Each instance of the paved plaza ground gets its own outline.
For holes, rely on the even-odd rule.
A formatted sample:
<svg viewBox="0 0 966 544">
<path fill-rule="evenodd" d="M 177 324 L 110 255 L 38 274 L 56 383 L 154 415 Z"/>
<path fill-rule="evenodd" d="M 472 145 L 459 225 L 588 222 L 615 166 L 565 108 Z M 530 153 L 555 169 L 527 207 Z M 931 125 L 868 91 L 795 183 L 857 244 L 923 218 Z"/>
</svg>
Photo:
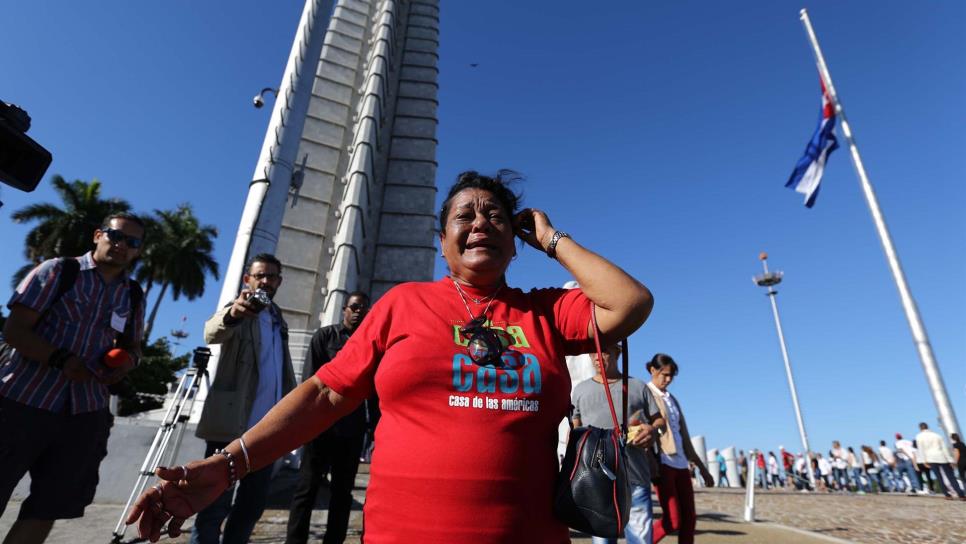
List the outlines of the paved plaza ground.
<svg viewBox="0 0 966 544">
<path fill-rule="evenodd" d="M 756 524 L 741 523 L 744 500 L 743 490 L 698 490 L 696 497 L 699 514 L 697 542 L 704 544 L 731 543 L 767 544 L 773 543 L 816 544 L 835 542 L 880 543 L 966 543 L 966 502 L 944 500 L 940 497 L 889 495 L 808 494 L 780 491 L 759 492 L 756 496 Z M 83 519 L 57 522 L 48 540 L 49 544 L 108 544 L 123 505 L 96 504 L 89 507 Z M 282 471 L 276 480 L 269 507 L 258 524 L 251 540 L 253 544 L 283 543 L 288 514 L 287 508 L 294 471 Z M 367 466 L 363 465 L 357 480 L 354 495 L 357 502 L 352 515 L 347 544 L 360 544 L 361 506 L 368 481 Z M 325 493 L 321 493 L 318 508 L 313 515 L 311 529 L 312 541 L 320 542 L 325 526 Z M 0 521 L 0 534 L 5 534 L 15 518 L 20 502 L 12 500 Z M 576 533 L 572 534 L 574 544 L 590 543 L 590 538 Z M 186 535 L 175 539 L 162 539 L 170 544 L 188 544 Z M 125 536 L 125 543 L 136 535 L 132 529 Z M 661 543 L 673 544 L 677 539 L 670 537 Z"/>
</svg>

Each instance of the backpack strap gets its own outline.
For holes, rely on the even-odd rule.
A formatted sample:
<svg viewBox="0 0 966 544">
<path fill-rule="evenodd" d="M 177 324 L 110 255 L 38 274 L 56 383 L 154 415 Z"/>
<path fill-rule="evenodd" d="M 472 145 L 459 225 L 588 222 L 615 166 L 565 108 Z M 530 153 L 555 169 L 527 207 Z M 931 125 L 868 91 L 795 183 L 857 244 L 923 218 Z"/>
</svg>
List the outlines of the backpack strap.
<svg viewBox="0 0 966 544">
<path fill-rule="evenodd" d="M 48 310 L 67 293 L 75 284 L 80 271 L 80 264 L 75 258 L 69 257 L 61 257 L 59 261 L 61 265 L 61 272 L 58 285 L 50 304 L 48 306 Z"/>
<path fill-rule="evenodd" d="M 58 259 L 61 268 L 57 286 L 51 299 L 47 307 L 41 314 L 37 322 L 39 324 L 46 316 L 53 307 L 75 284 L 80 271 L 80 264 L 75 258 L 69 257 L 62 257 Z"/>
<path fill-rule="evenodd" d="M 128 278 L 129 296 L 129 302 L 130 310 L 128 318 L 125 324 L 124 331 L 118 339 L 118 343 L 123 347 L 130 347 L 134 345 L 136 340 L 134 337 L 134 324 L 137 310 L 143 301 L 143 291 L 138 281 Z"/>
</svg>

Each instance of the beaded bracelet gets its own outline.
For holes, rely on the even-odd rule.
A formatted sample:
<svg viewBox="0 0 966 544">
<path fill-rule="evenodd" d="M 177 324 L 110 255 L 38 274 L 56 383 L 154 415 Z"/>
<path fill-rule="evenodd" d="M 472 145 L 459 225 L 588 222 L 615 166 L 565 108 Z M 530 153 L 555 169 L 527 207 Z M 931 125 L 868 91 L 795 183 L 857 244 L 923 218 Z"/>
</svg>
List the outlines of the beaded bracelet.
<svg viewBox="0 0 966 544">
<path fill-rule="evenodd" d="M 222 455 L 227 459 L 229 467 L 229 487 L 234 486 L 238 480 L 234 457 L 231 453 L 227 451 L 222 449 L 218 449 L 214 453 Z"/>
</svg>

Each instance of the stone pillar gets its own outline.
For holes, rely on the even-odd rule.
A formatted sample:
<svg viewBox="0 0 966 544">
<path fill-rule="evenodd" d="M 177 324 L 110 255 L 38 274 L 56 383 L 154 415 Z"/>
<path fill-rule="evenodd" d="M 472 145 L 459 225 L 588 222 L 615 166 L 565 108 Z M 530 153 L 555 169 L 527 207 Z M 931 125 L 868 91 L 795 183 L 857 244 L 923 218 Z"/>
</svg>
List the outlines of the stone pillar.
<svg viewBox="0 0 966 544">
<path fill-rule="evenodd" d="M 737 488 L 741 487 L 740 482 L 740 467 L 739 467 L 736 453 L 736 449 L 733 445 L 722 450 L 722 454 L 725 459 L 726 468 L 726 472 L 730 488 Z"/>
<path fill-rule="evenodd" d="M 301 188 L 287 201 L 276 254 L 283 264 L 284 283 L 275 297 L 290 328 L 289 346 L 298 376 L 311 338 L 317 327 L 338 322 L 347 293 L 356 290 L 368 291 L 374 302 L 392 286 L 405 281 L 431 281 L 434 262 L 434 223 L 438 42 L 438 0 L 338 0 L 335 4 L 318 63 L 296 164 L 303 167 Z"/>
</svg>

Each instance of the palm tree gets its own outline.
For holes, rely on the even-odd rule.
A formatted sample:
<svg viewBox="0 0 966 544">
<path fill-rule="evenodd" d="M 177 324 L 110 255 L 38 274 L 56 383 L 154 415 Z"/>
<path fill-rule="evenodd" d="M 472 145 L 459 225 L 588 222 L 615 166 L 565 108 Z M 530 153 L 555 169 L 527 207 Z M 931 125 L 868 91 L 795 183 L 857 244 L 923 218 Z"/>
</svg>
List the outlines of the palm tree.
<svg viewBox="0 0 966 544">
<path fill-rule="evenodd" d="M 134 277 L 146 286 L 145 296 L 155 284 L 160 284 L 161 288 L 146 324 L 144 336 L 145 341 L 149 338 L 161 301 L 170 286 L 173 299 L 177 300 L 183 295 L 192 300 L 203 295 L 207 275 L 211 274 L 215 279 L 219 279 L 218 264 L 212 256 L 214 239 L 218 234 L 217 229 L 210 225 L 200 225 L 189 204 L 185 203 L 178 206 L 176 210 L 155 210 L 156 218 L 149 223 L 147 234 L 148 239 L 141 263 Z"/>
<path fill-rule="evenodd" d="M 127 201 L 119 198 L 101 199 L 101 183 L 95 179 L 90 182 L 79 180 L 68 182 L 60 175 L 55 175 L 51 182 L 63 204 L 43 203 L 33 204 L 14 212 L 11 217 L 16 223 L 39 222 L 26 236 L 24 255 L 29 263 L 17 271 L 12 279 L 14 288 L 35 265 L 47 259 L 62 256 L 78 256 L 92 249 L 94 231 L 100 226 L 103 219 L 111 214 L 130 211 L 131 207 Z"/>
</svg>

